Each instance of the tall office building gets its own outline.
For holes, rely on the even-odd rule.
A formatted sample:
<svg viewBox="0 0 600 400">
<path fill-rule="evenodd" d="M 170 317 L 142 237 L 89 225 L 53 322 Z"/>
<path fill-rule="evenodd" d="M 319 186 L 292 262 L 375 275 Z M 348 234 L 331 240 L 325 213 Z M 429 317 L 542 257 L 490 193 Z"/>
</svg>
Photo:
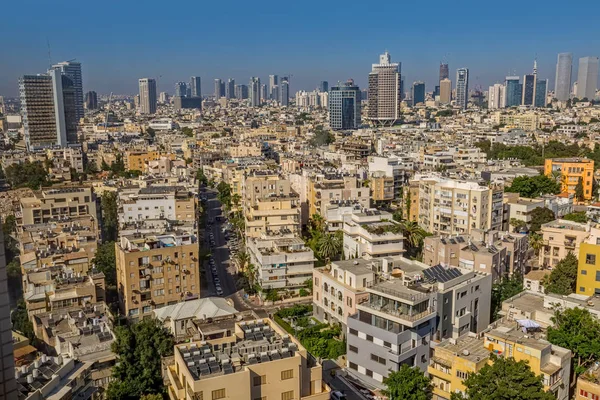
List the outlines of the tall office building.
<svg viewBox="0 0 600 400">
<path fill-rule="evenodd" d="M 523 86 L 522 91 L 522 99 L 521 104 L 527 106 L 533 106 L 535 102 L 536 95 L 537 77 L 537 61 L 534 62 L 533 74 L 528 74 L 524 76 Z"/>
<path fill-rule="evenodd" d="M 187 95 L 187 84 L 184 82 L 177 82 L 175 85 L 175 96 L 178 97 L 186 97 Z"/>
<path fill-rule="evenodd" d="M 463 109 L 467 109 L 468 103 L 469 86 L 468 88 L 469 81 L 469 71 L 466 67 L 457 69 L 456 92 L 456 100 L 457 104 Z"/>
<path fill-rule="evenodd" d="M 590 101 L 594 99 L 597 90 L 599 67 L 599 57 L 584 57 L 579 59 L 579 65 L 576 96 L 580 99 L 586 98 Z"/>
<path fill-rule="evenodd" d="M 227 99 L 231 99 L 235 98 L 235 79 L 231 78 L 229 78 L 226 85 L 225 90 L 225 96 Z"/>
<path fill-rule="evenodd" d="M 152 78 L 143 78 L 139 80 L 140 111 L 143 114 L 155 114 L 157 105 L 157 91 L 156 80 Z"/>
<path fill-rule="evenodd" d="M 84 102 L 82 78 L 81 63 L 73 61 L 64 61 L 66 62 L 61 62 L 52 66 L 52 69 L 56 69 L 60 70 L 61 74 L 67 76 L 72 82 L 73 88 L 75 93 L 74 97 L 75 105 L 75 113 L 77 121 L 84 117 Z"/>
<path fill-rule="evenodd" d="M 269 75 L 269 89 L 268 96 L 269 94 L 269 99 L 277 101 L 279 100 L 278 94 L 274 93 L 274 88 L 278 86 L 278 76 L 276 75 Z"/>
<path fill-rule="evenodd" d="M 556 67 L 555 90 L 555 98 L 560 101 L 567 101 L 570 97 L 571 86 L 572 70 L 572 53 L 559 53 Z"/>
<path fill-rule="evenodd" d="M 248 97 L 248 86 L 246 85 L 235 85 L 235 97 L 240 100 L 247 99 Z"/>
<path fill-rule="evenodd" d="M 289 78 L 287 77 L 282 77 L 279 88 L 280 99 L 279 100 L 281 106 L 287 107 L 289 104 Z"/>
<path fill-rule="evenodd" d="M 0 230 L 0 297 L 3 302 L 0 307 L 0 398 L 9 400 L 19 398 L 19 394 L 17 391 L 15 376 L 15 368 L 13 352 L 13 342 L 11 316 L 11 312 L 8 299 L 9 298 L 6 265 L 4 240 L 2 230 Z"/>
<path fill-rule="evenodd" d="M 192 76 L 190 80 L 191 92 L 191 96 L 194 97 L 201 97 L 201 78 L 196 76 Z"/>
<path fill-rule="evenodd" d="M 406 96 L 405 97 L 404 84 L 404 78 L 401 77 L 400 84 L 400 101 L 404 100 Z"/>
<path fill-rule="evenodd" d="M 425 102 L 425 83 L 421 81 L 417 81 L 413 83 L 412 90 L 412 94 L 413 106 L 415 106 L 420 103 L 424 104 Z"/>
<path fill-rule="evenodd" d="M 355 85 L 353 80 L 349 80 L 345 83 L 339 83 L 338 86 L 333 86 L 329 94 L 328 104 L 330 125 L 331 129 L 337 130 L 342 129 L 358 129 L 361 121 L 361 95 L 359 87 Z"/>
<path fill-rule="evenodd" d="M 534 104 L 535 107 L 546 107 L 547 103 L 547 86 L 548 80 L 536 79 L 535 101 Z"/>
<path fill-rule="evenodd" d="M 260 78 L 256 77 L 252 77 L 250 80 L 249 84 L 249 88 L 250 106 L 255 107 L 257 107 L 261 105 L 260 91 L 261 87 Z"/>
<path fill-rule="evenodd" d="M 159 102 L 162 104 L 167 104 L 169 101 L 169 96 L 167 92 L 160 92 L 159 97 Z"/>
<path fill-rule="evenodd" d="M 443 104 L 450 104 L 452 99 L 452 82 L 450 79 L 446 78 L 440 81 L 440 103 Z"/>
<path fill-rule="evenodd" d="M 214 80 L 214 95 L 216 100 L 217 100 L 224 96 L 224 91 L 222 91 L 222 84 L 223 84 L 222 80 L 217 78 L 217 79 Z"/>
<path fill-rule="evenodd" d="M 439 81 L 441 81 L 444 79 L 449 79 L 449 67 L 447 63 L 440 63 L 439 72 Z"/>
<path fill-rule="evenodd" d="M 401 88 L 401 68 L 400 63 L 391 63 L 390 53 L 386 52 L 380 56 L 379 64 L 372 64 L 372 70 L 369 75 L 368 110 L 368 118 L 372 124 L 379 125 L 394 125 L 400 118 L 401 114 L 400 107 L 402 91 Z"/>
<path fill-rule="evenodd" d="M 328 81 L 321 81 L 319 85 L 319 91 L 322 92 L 328 92 L 329 90 L 329 86 Z"/>
<path fill-rule="evenodd" d="M 62 74 L 61 69 L 53 68 L 43 75 L 26 75 L 20 78 L 19 83 L 21 110 L 23 120 L 25 140 L 28 150 L 57 146 L 65 147 L 70 143 L 77 143 L 77 116 L 76 92 L 71 79 L 67 76 Z"/>
<path fill-rule="evenodd" d="M 522 96 L 522 86 L 520 83 L 520 78 L 517 76 L 507 76 L 505 82 L 505 107 L 512 107 L 517 106 L 521 104 Z"/>
<path fill-rule="evenodd" d="M 268 89 L 266 84 L 261 84 L 260 92 L 261 102 L 262 103 L 264 103 L 269 99 L 268 94 Z"/>
<path fill-rule="evenodd" d="M 505 86 L 501 84 L 495 84 L 489 87 L 488 94 L 488 109 L 497 109 L 504 108 L 505 104 Z"/>
<path fill-rule="evenodd" d="M 85 108 L 89 110 L 93 110 L 98 109 L 98 105 L 97 94 L 95 91 L 88 91 L 85 95 Z"/>
</svg>

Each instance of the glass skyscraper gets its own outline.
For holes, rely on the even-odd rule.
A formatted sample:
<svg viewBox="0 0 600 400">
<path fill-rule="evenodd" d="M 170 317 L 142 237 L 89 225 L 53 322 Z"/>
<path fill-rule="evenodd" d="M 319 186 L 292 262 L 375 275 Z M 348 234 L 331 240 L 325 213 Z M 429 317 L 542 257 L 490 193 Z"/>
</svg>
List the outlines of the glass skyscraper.
<svg viewBox="0 0 600 400">
<path fill-rule="evenodd" d="M 355 85 L 353 80 L 350 80 L 345 83 L 341 83 L 336 86 L 331 87 L 329 94 L 329 109 L 330 127 L 335 130 L 350 129 L 356 129 L 360 126 L 361 120 L 361 93 L 359 87 Z"/>
<path fill-rule="evenodd" d="M 536 83 L 535 98 L 535 107 L 546 107 L 547 85 L 548 80 L 544 80 L 538 79 Z"/>
<path fill-rule="evenodd" d="M 536 78 L 536 74 L 528 74 L 524 76 L 524 80 L 522 90 L 522 100 L 521 105 L 533 105 L 534 103 L 535 92 Z"/>
<path fill-rule="evenodd" d="M 506 88 L 505 92 L 506 97 L 505 106 L 508 107 L 518 106 L 521 104 L 522 96 L 522 86 L 520 83 L 520 78 L 517 76 L 510 76 L 506 78 L 505 84 Z"/>
<path fill-rule="evenodd" d="M 555 90 L 555 98 L 560 101 L 567 101 L 570 97 L 571 87 L 572 65 L 572 53 L 559 53 L 557 63 L 556 69 Z"/>
<path fill-rule="evenodd" d="M 425 101 L 425 83 L 420 81 L 418 81 L 413 83 L 412 92 L 413 106 L 414 106 L 420 103 L 424 103 Z"/>
<path fill-rule="evenodd" d="M 466 67 L 457 69 L 456 94 L 456 103 L 463 109 L 467 109 L 468 101 L 468 92 L 469 71 Z"/>
</svg>

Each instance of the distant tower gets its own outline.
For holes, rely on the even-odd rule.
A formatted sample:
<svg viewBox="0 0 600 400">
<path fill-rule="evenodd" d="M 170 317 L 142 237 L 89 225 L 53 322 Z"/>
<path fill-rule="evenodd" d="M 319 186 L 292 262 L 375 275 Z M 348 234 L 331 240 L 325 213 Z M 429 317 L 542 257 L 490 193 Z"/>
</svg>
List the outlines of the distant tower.
<svg viewBox="0 0 600 400">
<path fill-rule="evenodd" d="M 74 91 L 75 111 L 75 116 L 78 122 L 84 115 L 84 101 L 82 77 L 81 63 L 73 61 L 64 61 L 66 62 L 61 62 L 52 66 L 52 69 L 56 69 L 60 70 L 61 74 L 67 76 L 71 80 Z"/>
<path fill-rule="evenodd" d="M 214 80 L 214 93 L 216 100 L 220 99 L 224 94 L 222 90 L 222 83 L 223 83 L 221 79 L 218 78 Z"/>
<path fill-rule="evenodd" d="M 450 79 L 446 78 L 440 81 L 440 103 L 443 104 L 450 104 L 452 99 L 452 82 Z"/>
<path fill-rule="evenodd" d="M 535 59 L 534 64 L 533 73 L 525 75 L 524 77 L 522 95 L 522 99 L 521 104 L 527 106 L 533 106 L 535 102 L 536 92 L 535 94 L 537 82 L 537 62 Z"/>
<path fill-rule="evenodd" d="M 441 81 L 444 79 L 448 79 L 449 77 L 449 67 L 447 63 L 440 63 L 439 72 L 439 81 Z"/>
<path fill-rule="evenodd" d="M 256 77 L 252 77 L 250 80 L 249 85 L 249 90 L 250 104 L 252 107 L 256 107 L 260 106 L 261 102 L 260 93 L 261 84 L 260 82 L 260 78 Z"/>
<path fill-rule="evenodd" d="M 425 103 L 425 83 L 421 81 L 418 81 L 413 83 L 412 89 L 412 93 L 413 107 L 420 103 Z"/>
<path fill-rule="evenodd" d="M 520 76 L 507 76 L 505 80 L 505 107 L 512 107 L 520 105 L 522 101 L 522 86 L 520 83 Z"/>
<path fill-rule="evenodd" d="M 469 71 L 466 67 L 457 69 L 456 90 L 456 102 L 462 109 L 466 109 L 468 104 Z"/>
<path fill-rule="evenodd" d="M 597 88 L 599 68 L 599 57 L 584 57 L 579 59 L 579 65 L 576 95 L 580 100 L 586 98 L 590 101 L 594 99 Z"/>
<path fill-rule="evenodd" d="M 97 94 L 95 91 L 88 91 L 85 95 L 85 108 L 89 110 L 93 110 L 98 109 L 98 105 Z"/>
<path fill-rule="evenodd" d="M 282 77 L 280 84 L 279 90 L 280 94 L 280 105 L 286 107 L 289 105 L 289 78 L 287 77 Z"/>
<path fill-rule="evenodd" d="M 390 53 L 386 52 L 380 56 L 379 63 L 372 65 L 372 70 L 369 76 L 368 109 L 368 118 L 374 125 L 394 125 L 400 118 L 401 114 L 400 110 L 401 96 L 401 68 L 399 63 L 391 63 Z"/>
<path fill-rule="evenodd" d="M 504 108 L 505 94 L 505 85 L 497 83 L 489 87 L 488 94 L 488 109 L 497 109 Z"/>
<path fill-rule="evenodd" d="M 555 91 L 555 98 L 560 101 L 567 101 L 570 97 L 571 90 L 572 68 L 572 53 L 559 53 L 556 68 Z"/>
<path fill-rule="evenodd" d="M 328 81 L 321 81 L 319 85 L 319 91 L 322 92 L 328 92 L 329 90 L 329 86 Z"/>
<path fill-rule="evenodd" d="M 191 92 L 191 96 L 194 97 L 201 97 L 201 78 L 196 76 L 192 76 L 190 80 Z"/>
<path fill-rule="evenodd" d="M 175 85 L 175 96 L 178 97 L 186 97 L 187 93 L 187 84 L 184 82 L 177 82 Z"/>
<path fill-rule="evenodd" d="M 229 79 L 228 80 L 225 89 L 225 96 L 227 99 L 231 99 L 235 98 L 235 79 L 231 78 Z"/>
<path fill-rule="evenodd" d="M 140 111 L 143 114 L 155 114 L 157 105 L 157 91 L 156 80 L 151 78 L 143 78 L 139 80 Z"/>
<path fill-rule="evenodd" d="M 269 99 L 278 101 L 278 96 L 275 92 L 274 94 L 274 90 L 278 85 L 278 76 L 276 75 L 269 75 L 269 91 L 268 96 L 269 94 Z"/>
<path fill-rule="evenodd" d="M 353 80 L 350 80 L 345 83 L 337 86 L 333 86 L 329 92 L 328 105 L 330 121 L 330 127 L 335 130 L 344 129 L 358 129 L 361 121 L 361 95 L 359 87 L 355 85 Z"/>
</svg>

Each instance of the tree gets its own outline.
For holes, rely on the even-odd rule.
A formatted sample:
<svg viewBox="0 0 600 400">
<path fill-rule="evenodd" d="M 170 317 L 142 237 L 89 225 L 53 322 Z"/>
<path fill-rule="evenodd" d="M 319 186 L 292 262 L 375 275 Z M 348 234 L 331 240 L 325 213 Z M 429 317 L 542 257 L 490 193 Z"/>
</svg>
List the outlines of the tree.
<svg viewBox="0 0 600 400">
<path fill-rule="evenodd" d="M 568 295 L 575 292 L 578 268 L 578 258 L 570 251 L 565 258 L 559 261 L 545 281 L 544 285 L 546 293 L 553 293 L 561 295 Z"/>
<path fill-rule="evenodd" d="M 311 226 L 312 229 L 319 232 L 323 232 L 325 229 L 326 223 L 322 215 L 316 213 L 311 216 L 311 217 L 309 222 Z"/>
<path fill-rule="evenodd" d="M 132 325 L 116 327 L 115 332 L 116 339 L 112 346 L 112 351 L 118 356 L 118 361 L 113 368 L 112 376 L 114 380 L 110 384 L 106 393 L 108 399 L 139 399 L 142 395 L 157 394 L 162 394 L 164 390 L 163 380 L 161 374 L 161 358 L 173 355 L 174 340 L 170 333 L 155 319 L 145 319 Z"/>
<path fill-rule="evenodd" d="M 116 276 L 116 265 L 115 246 L 115 242 L 112 241 L 106 242 L 98 246 L 92 262 L 97 270 L 105 275 L 105 279 L 107 286 L 116 287 L 117 283 Z"/>
<path fill-rule="evenodd" d="M 342 243 L 336 235 L 331 233 L 324 233 L 320 238 L 318 242 L 318 248 L 319 256 L 323 259 L 328 260 L 332 260 L 338 257 L 342 250 Z"/>
<path fill-rule="evenodd" d="M 530 227 L 529 227 L 531 232 L 537 232 L 541 229 L 541 225 L 545 223 L 553 221 L 556 218 L 553 211 L 547 208 L 543 207 L 538 207 L 532 210 L 530 214 L 531 218 Z"/>
<path fill-rule="evenodd" d="M 13 326 L 13 330 L 19 332 L 29 339 L 32 345 L 36 345 L 38 341 L 35 334 L 34 330 L 33 325 L 29 319 L 25 302 L 21 299 L 17 304 L 17 308 L 12 311 L 11 316 L 11 321 Z"/>
<path fill-rule="evenodd" d="M 523 176 L 519 176 L 515 178 L 510 186 L 505 188 L 505 192 L 519 193 L 520 196 L 528 198 L 534 198 L 544 194 L 556 194 L 560 193 L 561 189 L 560 183 L 559 183 L 545 175 L 538 175 L 533 177 Z"/>
<path fill-rule="evenodd" d="M 194 135 L 194 130 L 188 127 L 184 127 L 183 129 L 182 127 L 182 132 L 185 136 L 189 137 L 193 137 Z"/>
<path fill-rule="evenodd" d="M 102 233 L 104 241 L 116 241 L 118 238 L 118 224 L 117 201 L 117 192 L 108 191 L 103 193 L 101 199 L 102 217 Z"/>
<path fill-rule="evenodd" d="M 520 219 L 516 218 L 511 218 L 509 224 L 514 228 L 514 232 L 520 232 L 522 229 L 527 227 L 527 223 L 524 221 Z"/>
<path fill-rule="evenodd" d="M 267 289 L 265 292 L 265 298 L 267 301 L 271 301 L 274 302 L 280 299 L 280 297 L 278 289 Z"/>
<path fill-rule="evenodd" d="M 146 130 L 146 135 L 153 141 L 156 135 L 156 131 L 153 128 L 149 127 Z"/>
<path fill-rule="evenodd" d="M 551 319 L 553 326 L 549 327 L 547 333 L 548 341 L 555 345 L 569 349 L 573 353 L 574 369 L 576 374 L 578 375 L 584 372 L 596 361 L 600 358 L 600 323 L 597 318 L 590 313 L 587 309 L 579 308 L 570 308 L 563 310 L 556 310 L 554 315 Z"/>
<path fill-rule="evenodd" d="M 307 290 L 312 293 L 313 289 L 313 279 L 311 278 L 307 278 L 303 283 L 306 287 Z"/>
<path fill-rule="evenodd" d="M 140 400 L 163 400 L 163 395 L 159 394 L 145 394 L 141 396 Z"/>
<path fill-rule="evenodd" d="M 247 267 L 250 262 L 250 257 L 247 252 L 241 251 L 236 254 L 234 259 L 237 265 L 240 272 L 244 273 Z"/>
<path fill-rule="evenodd" d="M 566 215 L 562 217 L 562 219 L 576 222 L 581 223 L 586 223 L 588 219 L 585 211 L 581 211 L 579 212 L 574 212 L 567 214 Z"/>
<path fill-rule="evenodd" d="M 398 371 L 389 372 L 389 376 L 383 379 L 383 382 L 386 386 L 382 393 L 391 400 L 427 400 L 432 399 L 433 393 L 433 387 L 431 382 L 431 378 L 427 377 L 416 367 L 410 367 L 406 364 L 402 364 Z"/>
<path fill-rule="evenodd" d="M 529 245 L 533 250 L 534 248 L 535 255 L 538 256 L 541 249 L 544 245 L 544 241 L 542 235 L 538 233 L 532 233 L 529 237 Z"/>
<path fill-rule="evenodd" d="M 522 360 L 517 362 L 514 358 L 497 357 L 494 353 L 490 355 L 491 364 L 487 364 L 475 374 L 469 374 L 462 384 L 466 387 L 465 393 L 455 392 L 451 394 L 451 400 L 488 400 L 492 399 L 497 400 L 550 400 L 555 399 L 554 395 L 548 392 L 544 391 L 542 376 L 536 376 L 532 371 L 527 362 Z"/>
<path fill-rule="evenodd" d="M 318 147 L 331 144 L 335 141 L 335 138 L 331 131 L 325 131 L 322 125 L 315 127 L 314 136 L 310 139 L 309 144 L 314 147 Z"/>
<path fill-rule="evenodd" d="M 502 307 L 502 302 L 520 293 L 524 290 L 523 283 L 523 277 L 519 274 L 514 274 L 510 277 L 503 277 L 501 281 L 492 285 L 491 302 L 493 320 L 498 319 L 498 313 Z"/>
<path fill-rule="evenodd" d="M 48 186 L 50 183 L 48 179 L 48 170 L 41 161 L 29 162 L 31 161 L 24 161 L 26 162 L 12 164 L 5 169 L 5 177 L 8 182 L 13 188 L 24 187 L 28 187 L 35 190 L 39 189 L 43 186 Z"/>
<path fill-rule="evenodd" d="M 205 174 L 204 173 L 202 168 L 199 168 L 196 175 L 196 179 L 198 180 L 200 184 L 206 185 L 208 184 L 208 180 Z"/>
<path fill-rule="evenodd" d="M 581 202 L 584 201 L 584 192 L 583 181 L 582 177 L 579 177 L 578 182 L 575 188 L 575 198 L 579 201 Z"/>
</svg>

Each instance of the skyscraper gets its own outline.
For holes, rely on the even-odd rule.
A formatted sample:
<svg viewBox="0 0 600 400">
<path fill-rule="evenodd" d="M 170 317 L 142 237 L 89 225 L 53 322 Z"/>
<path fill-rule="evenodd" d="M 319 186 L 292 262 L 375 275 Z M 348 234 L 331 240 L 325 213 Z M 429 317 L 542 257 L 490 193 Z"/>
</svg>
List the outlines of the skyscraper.
<svg viewBox="0 0 600 400">
<path fill-rule="evenodd" d="M 524 79 L 522 91 L 522 99 L 521 104 L 527 106 L 533 106 L 535 102 L 536 93 L 535 95 L 537 80 L 537 61 L 534 61 L 533 74 L 524 75 Z"/>
<path fill-rule="evenodd" d="M 360 126 L 361 116 L 361 94 L 358 86 L 355 85 L 353 80 L 349 80 L 345 83 L 339 83 L 338 86 L 333 86 L 329 94 L 328 105 L 329 113 L 330 127 L 335 130 L 344 129 L 356 129 Z"/>
<path fill-rule="evenodd" d="M 187 93 L 187 84 L 184 82 L 177 82 L 175 85 L 175 96 L 178 97 L 186 97 Z"/>
<path fill-rule="evenodd" d="M 505 86 L 501 84 L 497 83 L 489 87 L 488 94 L 488 109 L 497 109 L 504 108 L 505 100 Z"/>
<path fill-rule="evenodd" d="M 282 77 L 279 88 L 280 95 L 280 99 L 279 100 L 281 106 L 287 107 L 289 104 L 289 81 L 288 77 Z"/>
<path fill-rule="evenodd" d="M 157 91 L 156 80 L 152 78 L 143 78 L 139 80 L 140 111 L 143 114 L 155 114 L 157 105 Z"/>
<path fill-rule="evenodd" d="M 446 78 L 440 81 L 440 103 L 443 104 L 450 104 L 452 99 L 452 83 L 450 79 Z"/>
<path fill-rule="evenodd" d="M 97 92 L 93 91 L 88 91 L 85 95 L 85 107 L 89 110 L 94 110 L 98 108 Z"/>
<path fill-rule="evenodd" d="M 77 143 L 77 127 L 76 92 L 72 80 L 67 76 L 62 74 L 61 68 L 51 68 L 46 75 L 26 75 L 20 78 L 19 85 L 21 108 L 21 113 L 23 118 L 25 142 L 29 150 L 58 146 L 65 147 L 70 143 Z"/>
<path fill-rule="evenodd" d="M 252 77 L 250 80 L 249 84 L 249 88 L 250 106 L 255 107 L 256 107 L 260 106 L 261 102 L 260 95 L 260 89 L 261 87 L 260 78 L 256 77 Z"/>
<path fill-rule="evenodd" d="M 231 78 L 229 78 L 226 85 L 225 90 L 225 96 L 228 100 L 229 99 L 235 98 L 235 79 Z"/>
<path fill-rule="evenodd" d="M 567 101 L 570 97 L 571 88 L 572 68 L 572 53 L 559 53 L 556 67 L 555 90 L 555 98 L 560 101 Z"/>
<path fill-rule="evenodd" d="M 546 107 L 547 103 L 547 80 L 539 79 L 537 79 L 536 82 L 535 101 L 534 106 L 537 107 Z"/>
<path fill-rule="evenodd" d="M 329 86 L 328 81 L 321 81 L 319 85 L 319 91 L 322 92 L 328 92 L 329 90 Z"/>
<path fill-rule="evenodd" d="M 58 69 L 61 73 L 69 78 L 72 82 L 73 88 L 75 93 L 74 97 L 76 117 L 77 121 L 84 117 L 84 102 L 83 91 L 82 76 L 81 63 L 73 61 L 64 61 L 66 62 L 61 62 L 52 66 L 52 69 Z"/>
<path fill-rule="evenodd" d="M 517 76 L 508 76 L 505 80 L 505 107 L 512 107 L 517 106 L 521 104 L 522 96 L 522 86 L 520 83 L 520 78 Z"/>
<path fill-rule="evenodd" d="M 192 76 L 190 80 L 191 92 L 191 96 L 194 97 L 201 97 L 201 78 L 196 76 Z"/>
<path fill-rule="evenodd" d="M 8 300 L 9 297 L 8 288 L 4 240 L 2 230 L 0 230 L 0 297 L 4 301 L 0 309 L 0 398 L 9 400 L 19 398 L 15 377 L 15 368 L 13 352 L 13 337 L 11 331 L 12 327 L 11 318 L 11 312 Z"/>
<path fill-rule="evenodd" d="M 440 63 L 439 72 L 439 81 L 441 81 L 444 79 L 448 79 L 449 77 L 449 67 L 447 63 Z"/>
<path fill-rule="evenodd" d="M 221 98 L 224 94 L 224 93 L 222 90 L 222 80 L 218 78 L 214 80 L 214 91 L 215 99 L 217 100 Z"/>
<path fill-rule="evenodd" d="M 413 106 L 415 106 L 420 103 L 425 103 L 425 83 L 421 81 L 417 81 L 413 83 L 412 90 L 412 94 Z"/>
<path fill-rule="evenodd" d="M 247 99 L 248 97 L 248 86 L 246 85 L 235 85 L 235 97 L 240 100 Z"/>
<path fill-rule="evenodd" d="M 462 109 L 466 109 L 468 105 L 468 96 L 469 90 L 468 86 L 469 82 L 469 71 L 466 67 L 457 69 L 456 92 L 456 99 L 457 105 L 459 105 Z"/>
<path fill-rule="evenodd" d="M 388 52 L 386 52 L 380 56 L 379 64 L 372 64 L 372 70 L 369 75 L 368 110 L 368 118 L 372 124 L 379 125 L 394 125 L 400 118 L 401 114 L 400 110 L 401 96 L 401 67 L 399 63 L 391 63 L 391 58 Z"/>
<path fill-rule="evenodd" d="M 597 88 L 599 68 L 599 57 L 584 57 L 579 59 L 579 65 L 576 95 L 580 100 L 586 98 L 590 101 L 594 99 Z"/>
<path fill-rule="evenodd" d="M 268 89 L 266 84 L 261 84 L 260 95 L 261 99 L 261 103 L 265 103 L 269 98 L 268 93 Z"/>
<path fill-rule="evenodd" d="M 278 84 L 278 76 L 276 75 L 269 75 L 269 99 L 278 101 L 277 100 L 279 99 L 278 94 L 274 94 L 274 88 L 279 85 Z"/>
</svg>

